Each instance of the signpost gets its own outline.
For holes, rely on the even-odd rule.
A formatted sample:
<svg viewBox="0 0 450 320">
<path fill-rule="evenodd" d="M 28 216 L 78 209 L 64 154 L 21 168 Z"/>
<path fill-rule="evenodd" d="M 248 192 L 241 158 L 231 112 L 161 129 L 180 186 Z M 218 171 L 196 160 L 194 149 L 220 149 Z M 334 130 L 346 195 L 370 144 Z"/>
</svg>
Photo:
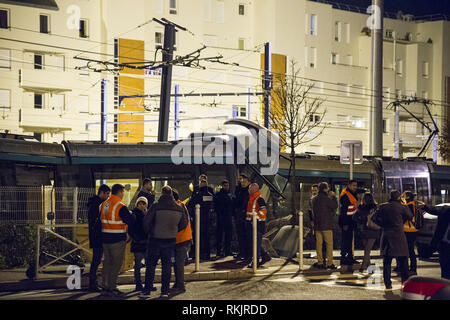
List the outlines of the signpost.
<svg viewBox="0 0 450 320">
<path fill-rule="evenodd" d="M 341 140 L 341 147 L 340 164 L 350 164 L 350 180 L 354 179 L 353 178 L 353 171 L 354 164 L 363 164 L 362 145 L 362 141 L 356 140 Z"/>
</svg>

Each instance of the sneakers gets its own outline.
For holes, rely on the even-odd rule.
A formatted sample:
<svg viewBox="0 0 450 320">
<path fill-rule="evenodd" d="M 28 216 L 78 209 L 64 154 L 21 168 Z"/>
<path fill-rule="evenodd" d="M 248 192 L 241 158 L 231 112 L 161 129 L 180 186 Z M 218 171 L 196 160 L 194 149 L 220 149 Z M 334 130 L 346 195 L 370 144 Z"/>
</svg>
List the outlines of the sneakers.
<svg viewBox="0 0 450 320">
<path fill-rule="evenodd" d="M 183 293 L 187 291 L 186 290 L 185 288 L 173 287 L 170 289 L 170 293 L 173 295 L 178 295 Z"/>
<path fill-rule="evenodd" d="M 161 293 L 160 298 L 161 299 L 168 299 L 169 297 L 170 296 L 166 293 Z"/>
<path fill-rule="evenodd" d="M 333 264 L 329 265 L 331 266 L 327 266 L 327 269 L 332 270 L 337 270 L 337 267 Z"/>
<path fill-rule="evenodd" d="M 145 299 L 150 298 L 150 292 L 146 291 L 144 291 L 139 294 L 139 298 Z"/>
</svg>

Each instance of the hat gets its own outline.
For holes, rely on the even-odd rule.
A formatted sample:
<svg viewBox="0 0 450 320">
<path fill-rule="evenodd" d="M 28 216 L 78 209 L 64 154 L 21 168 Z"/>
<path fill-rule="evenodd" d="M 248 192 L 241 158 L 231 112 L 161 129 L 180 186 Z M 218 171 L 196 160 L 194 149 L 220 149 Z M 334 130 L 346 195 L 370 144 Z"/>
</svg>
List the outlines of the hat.
<svg viewBox="0 0 450 320">
<path fill-rule="evenodd" d="M 140 197 L 136 200 L 136 204 L 134 205 L 137 207 L 139 202 L 145 202 L 148 206 L 148 201 L 146 197 L 142 196 Z"/>
</svg>

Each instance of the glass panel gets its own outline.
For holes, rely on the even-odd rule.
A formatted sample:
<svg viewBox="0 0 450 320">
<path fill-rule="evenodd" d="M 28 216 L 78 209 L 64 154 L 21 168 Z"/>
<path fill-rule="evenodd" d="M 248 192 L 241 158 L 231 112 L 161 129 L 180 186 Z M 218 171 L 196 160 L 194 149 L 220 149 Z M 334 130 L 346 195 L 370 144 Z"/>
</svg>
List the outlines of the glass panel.
<svg viewBox="0 0 450 320">
<path fill-rule="evenodd" d="M 388 193 L 394 189 L 400 191 L 401 191 L 401 189 L 400 178 L 387 178 L 386 181 L 386 189 L 387 193 Z"/>
<path fill-rule="evenodd" d="M 416 178 L 417 190 L 417 200 L 422 201 L 426 203 L 428 203 L 430 199 L 429 198 L 428 183 L 428 179 L 426 178 Z"/>
<path fill-rule="evenodd" d="M 415 185 L 414 178 L 402 178 L 402 192 L 409 191 L 407 190 L 414 192 L 416 191 Z"/>
</svg>

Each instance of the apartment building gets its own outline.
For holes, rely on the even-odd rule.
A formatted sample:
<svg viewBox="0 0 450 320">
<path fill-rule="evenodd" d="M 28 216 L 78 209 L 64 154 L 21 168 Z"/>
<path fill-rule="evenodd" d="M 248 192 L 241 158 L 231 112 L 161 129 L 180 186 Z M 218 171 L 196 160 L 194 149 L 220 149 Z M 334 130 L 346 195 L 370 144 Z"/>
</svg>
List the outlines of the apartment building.
<svg viewBox="0 0 450 320">
<path fill-rule="evenodd" d="M 37 1 L 0 1 L 0 128 L 14 132 L 32 134 L 43 141 L 80 140 L 100 140 L 100 79 L 107 79 L 108 142 L 156 141 L 161 75 L 160 70 L 147 71 L 128 69 L 98 72 L 107 68 L 96 61 L 160 61 L 165 29 L 152 18 L 165 18 L 188 29 L 176 33 L 176 55 L 185 55 L 206 45 L 201 57 L 223 56 L 219 60 L 229 64 L 202 62 L 206 70 L 177 66 L 173 68 L 172 93 L 177 85 L 179 93 L 186 94 L 178 99 L 180 111 L 178 137 L 182 138 L 194 130 L 217 129 L 224 119 L 238 116 L 262 123 L 261 97 L 241 95 L 212 96 L 211 93 L 261 93 L 261 58 L 264 42 L 271 42 L 273 55 L 272 68 L 274 72 L 287 71 L 291 59 L 298 62 L 303 82 L 314 83 L 313 94 L 324 99 L 327 127 L 322 135 L 296 151 L 339 155 L 340 141 L 344 139 L 363 139 L 364 154 L 369 154 L 371 107 L 371 39 L 367 24 L 368 14 L 340 9 L 335 5 L 303 0 L 136 0 L 124 2 L 119 0 Z M 438 21 L 416 20 L 413 16 L 400 16 L 384 19 L 383 117 L 384 121 L 383 151 L 386 156 L 394 156 L 395 111 L 388 105 L 398 98 L 418 97 L 432 100 L 431 113 L 439 125 L 445 121 L 450 100 L 450 62 L 446 55 L 450 48 L 450 22 L 443 19 Z M 406 112 L 400 111 L 399 118 L 401 156 L 415 156 L 429 135 L 428 131 Z M 407 107 L 412 113 L 428 123 L 430 118 L 421 104 L 412 104 Z M 175 101 L 173 97 L 171 104 L 169 139 L 175 138 L 173 110 Z M 427 151 L 427 157 L 433 157 L 433 145 Z M 123 98 L 132 95 L 152 95 L 147 97 Z M 210 93 L 206 96 L 188 96 L 195 93 Z"/>
</svg>

